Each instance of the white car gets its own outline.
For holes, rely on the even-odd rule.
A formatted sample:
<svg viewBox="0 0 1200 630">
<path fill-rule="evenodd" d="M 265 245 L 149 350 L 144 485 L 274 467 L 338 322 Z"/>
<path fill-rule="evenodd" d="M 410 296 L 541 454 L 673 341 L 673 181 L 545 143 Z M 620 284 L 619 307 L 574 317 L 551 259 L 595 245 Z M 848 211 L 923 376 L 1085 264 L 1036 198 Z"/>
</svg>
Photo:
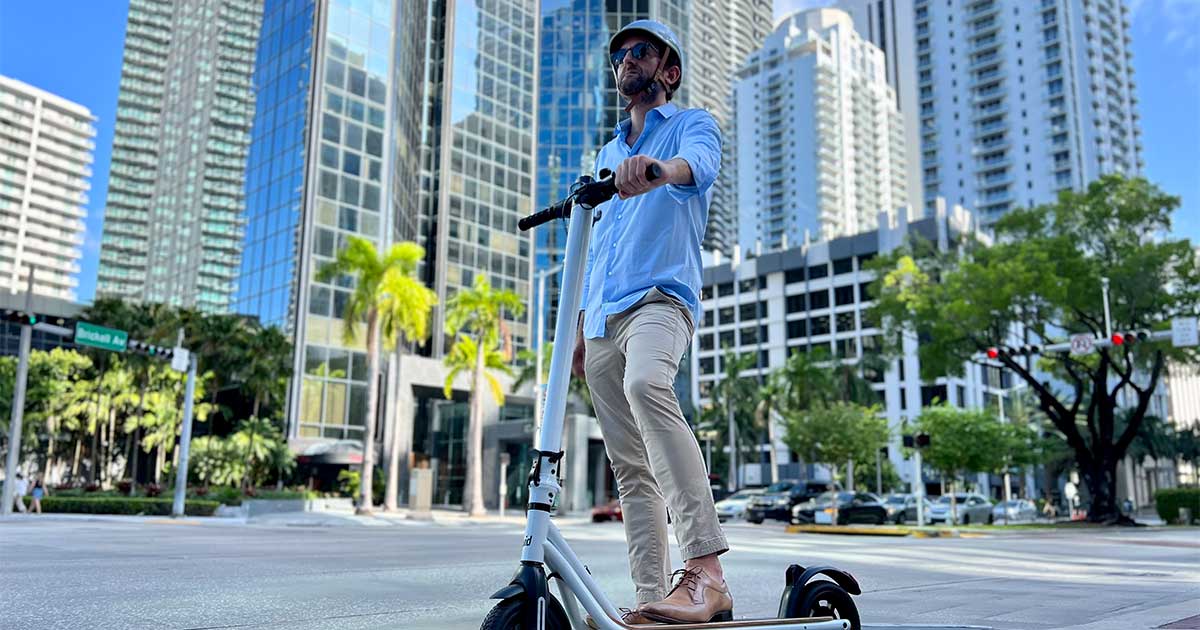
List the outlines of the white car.
<svg viewBox="0 0 1200 630">
<path fill-rule="evenodd" d="M 763 493 L 764 488 L 742 489 L 715 504 L 719 521 L 724 522 L 727 520 L 743 518 L 750 500 L 755 496 Z"/>
<path fill-rule="evenodd" d="M 1038 514 L 1037 508 L 1031 501 L 1024 499 L 1006 501 L 994 505 L 992 512 L 994 522 L 998 523 L 1011 522 L 1032 522 L 1037 518 Z"/>
<path fill-rule="evenodd" d="M 928 513 L 928 519 L 931 524 L 953 521 L 961 525 L 993 523 L 994 519 L 992 512 L 993 506 L 987 498 L 977 493 L 960 493 L 955 495 L 955 507 L 957 518 L 951 519 L 951 499 L 949 495 L 943 495 L 932 505 Z"/>
</svg>

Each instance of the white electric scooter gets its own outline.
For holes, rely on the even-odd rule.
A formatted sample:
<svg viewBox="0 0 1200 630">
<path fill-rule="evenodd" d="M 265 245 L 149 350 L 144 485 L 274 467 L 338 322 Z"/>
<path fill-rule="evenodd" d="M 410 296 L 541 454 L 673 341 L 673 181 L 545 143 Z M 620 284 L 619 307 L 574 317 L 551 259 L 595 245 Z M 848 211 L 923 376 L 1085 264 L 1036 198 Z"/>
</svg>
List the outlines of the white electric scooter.
<svg viewBox="0 0 1200 630">
<path fill-rule="evenodd" d="M 552 507 L 561 490 L 558 474 L 564 452 L 560 450 L 568 384 L 588 245 L 593 223 L 602 219 L 595 208 L 617 194 L 611 174 L 601 173 L 602 180 L 582 177 L 565 200 L 519 221 L 522 232 L 556 219 L 570 218 L 555 336 L 547 398 L 540 433 L 541 450 L 533 450 L 534 462 L 529 479 L 529 500 L 520 567 L 509 584 L 491 596 L 499 601 L 483 622 L 480 630 L 584 630 L 584 611 L 601 630 L 626 630 L 661 626 L 629 625 L 623 622 L 617 608 L 608 599 L 550 519 Z M 790 566 L 786 571 L 778 618 L 749 619 L 663 626 L 678 629 L 835 630 L 860 630 L 859 615 L 851 596 L 862 592 L 852 575 L 834 568 Z M 561 602 L 550 593 L 549 579 L 557 579 Z M 653 180 L 661 175 L 656 166 L 649 167 L 646 178 Z M 586 211 L 571 213 L 576 207 Z"/>
</svg>

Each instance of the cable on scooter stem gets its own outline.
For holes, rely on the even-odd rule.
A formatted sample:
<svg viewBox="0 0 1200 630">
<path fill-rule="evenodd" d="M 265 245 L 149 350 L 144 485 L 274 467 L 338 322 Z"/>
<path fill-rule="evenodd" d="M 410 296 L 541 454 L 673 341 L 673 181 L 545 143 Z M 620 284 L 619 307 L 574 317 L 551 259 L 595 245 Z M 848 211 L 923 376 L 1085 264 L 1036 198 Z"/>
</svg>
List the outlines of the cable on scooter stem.
<svg viewBox="0 0 1200 630">
<path fill-rule="evenodd" d="M 557 219 L 570 217 L 571 207 L 577 203 L 584 207 L 593 207 L 607 201 L 617 194 L 613 174 L 602 179 L 593 181 L 590 177 L 584 177 L 574 186 L 570 195 L 564 199 L 538 212 L 520 219 L 518 226 L 521 231 L 525 231 Z M 661 177 L 661 170 L 657 164 L 650 164 L 646 170 L 646 177 L 648 181 L 653 181 Z"/>
</svg>

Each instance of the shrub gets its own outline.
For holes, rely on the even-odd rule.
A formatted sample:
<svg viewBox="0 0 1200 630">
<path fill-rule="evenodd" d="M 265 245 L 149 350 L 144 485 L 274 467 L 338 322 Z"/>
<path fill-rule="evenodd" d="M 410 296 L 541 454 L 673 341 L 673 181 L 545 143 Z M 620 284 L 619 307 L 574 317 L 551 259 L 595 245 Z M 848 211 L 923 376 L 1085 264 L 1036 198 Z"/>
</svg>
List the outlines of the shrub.
<svg viewBox="0 0 1200 630">
<path fill-rule="evenodd" d="M 240 505 L 242 501 L 242 495 L 238 488 L 227 486 L 221 486 L 214 489 L 210 489 L 209 494 L 211 499 L 225 505 L 234 506 Z"/>
<path fill-rule="evenodd" d="M 191 489 L 191 491 L 195 496 L 200 497 L 204 497 L 208 495 L 210 491 L 209 486 L 199 486 Z"/>
<path fill-rule="evenodd" d="M 125 515 L 171 515 L 173 500 L 168 498 L 92 497 L 76 497 L 46 496 L 41 502 L 43 512 L 58 513 L 114 514 Z M 214 501 L 195 500 L 185 502 L 185 514 L 195 516 L 211 516 L 220 504 Z M 26 504 L 30 503 L 31 498 L 26 496 Z"/>
<path fill-rule="evenodd" d="M 274 490 L 264 490 L 258 489 L 252 497 L 259 499 L 284 500 L 314 499 L 319 497 L 319 493 L 310 490 L 302 489 Z"/>
<path fill-rule="evenodd" d="M 1200 488 L 1173 488 L 1171 489 L 1161 489 L 1156 492 L 1155 497 L 1156 510 L 1160 518 L 1169 523 L 1175 522 L 1179 517 L 1179 508 L 1190 508 L 1192 523 L 1200 521 Z"/>
<path fill-rule="evenodd" d="M 161 485 L 154 483 L 149 483 L 144 486 L 145 495 L 148 497 L 157 497 L 162 494 L 163 488 Z"/>
<path fill-rule="evenodd" d="M 128 479 L 122 479 L 117 484 L 117 488 L 120 493 L 124 495 L 128 495 L 132 487 L 132 480 Z"/>
<path fill-rule="evenodd" d="M 88 493 L 93 493 L 101 490 L 101 484 L 96 482 L 92 482 L 84 486 L 84 491 Z"/>
</svg>

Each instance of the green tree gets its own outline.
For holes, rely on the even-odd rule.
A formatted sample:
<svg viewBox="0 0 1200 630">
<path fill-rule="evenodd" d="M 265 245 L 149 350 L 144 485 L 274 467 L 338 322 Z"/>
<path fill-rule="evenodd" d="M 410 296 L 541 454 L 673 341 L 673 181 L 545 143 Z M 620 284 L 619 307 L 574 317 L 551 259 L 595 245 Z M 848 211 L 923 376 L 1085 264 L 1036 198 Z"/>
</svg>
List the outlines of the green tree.
<svg viewBox="0 0 1200 630">
<path fill-rule="evenodd" d="M 494 398 L 501 405 L 504 397 L 503 390 L 488 370 L 508 371 L 507 358 L 495 353 L 500 344 L 500 328 L 505 312 L 519 318 L 525 310 L 518 295 L 511 291 L 493 289 L 483 275 L 476 275 L 473 288 L 461 290 L 449 301 L 445 325 L 445 334 L 457 337 L 457 342 L 445 359 L 446 365 L 451 368 L 451 376 L 464 369 L 470 369 L 472 376 L 470 411 L 467 440 L 467 472 L 464 493 L 464 509 L 473 515 L 485 514 L 482 491 L 482 391 L 485 379 L 491 384 Z M 451 378 L 447 377 L 446 394 L 449 399 Z M 469 356 L 471 363 L 465 363 Z"/>
<path fill-rule="evenodd" d="M 389 298 L 385 295 L 385 281 L 390 275 L 405 274 L 410 265 L 415 265 L 414 248 L 421 249 L 410 243 L 395 244 L 382 257 L 370 241 L 354 236 L 348 238 L 346 246 L 337 252 L 335 260 L 322 265 L 315 278 L 321 282 L 329 282 L 342 277 L 352 278 L 354 289 L 346 303 L 342 314 L 344 339 L 348 344 L 354 343 L 364 319 L 368 362 L 368 400 L 365 422 L 362 471 L 362 494 L 357 510 L 361 513 L 369 513 L 373 506 L 372 488 L 375 463 L 375 435 L 379 396 L 378 376 L 380 352 L 379 346 L 381 305 Z"/>
<path fill-rule="evenodd" d="M 875 452 L 887 443 L 888 435 L 886 419 L 880 416 L 878 407 L 865 407 L 858 404 L 839 401 L 827 406 L 818 404 L 805 411 L 789 413 L 786 417 L 784 442 L 809 462 L 826 464 L 833 470 L 835 479 L 850 479 L 839 468 L 844 464 L 848 475 L 853 462 L 873 462 Z"/>
<path fill-rule="evenodd" d="M 431 290 L 417 277 L 417 265 L 425 258 L 425 250 L 414 243 L 404 241 L 392 249 L 398 254 L 396 264 L 385 273 L 380 286 L 381 298 L 379 304 L 381 333 L 385 347 L 395 348 L 398 356 L 408 344 L 423 345 L 429 335 L 429 321 L 431 312 L 437 301 L 437 293 Z M 384 510 L 396 510 L 398 506 L 399 460 L 401 434 L 398 429 L 393 431 L 386 471 L 386 482 L 384 496 Z"/>
<path fill-rule="evenodd" d="M 964 472 L 993 472 L 1003 468 L 1005 451 L 1010 447 L 1004 443 L 1011 438 L 1010 425 L 1003 425 L 987 411 L 961 409 L 944 405 L 925 407 L 916 422 L 919 429 L 929 435 L 930 445 L 923 450 L 922 455 L 925 463 L 939 472 L 943 478 L 951 480 L 951 522 L 956 522 L 957 508 L 954 496 L 957 483 Z"/>
<path fill-rule="evenodd" d="M 739 487 L 737 474 L 739 457 L 744 461 L 746 453 L 763 441 L 758 438 L 755 413 L 758 384 L 754 377 L 743 376 L 744 372 L 754 368 L 757 360 L 752 352 L 741 355 L 727 348 L 721 360 L 721 378 L 714 382 L 710 395 L 711 405 L 700 413 L 701 427 L 717 432 L 718 441 L 729 448 L 729 458 L 727 462 L 727 484 L 731 492 Z"/>
<path fill-rule="evenodd" d="M 292 373 L 292 362 L 293 350 L 292 345 L 285 333 L 276 326 L 264 327 L 254 326 L 246 339 L 245 353 L 247 357 L 241 377 L 241 384 L 244 392 L 253 398 L 251 416 L 283 419 L 283 406 L 272 406 L 282 401 L 286 393 L 287 383 Z M 264 406 L 270 408 L 272 412 L 260 415 Z"/>
<path fill-rule="evenodd" d="M 1191 242 L 1171 238 L 1171 215 L 1181 202 L 1144 180 L 1111 175 L 1090 184 L 1086 191 L 1063 191 L 1054 204 L 1012 210 L 995 225 L 996 243 L 988 248 L 968 240 L 951 252 L 939 253 L 917 242 L 876 260 L 872 268 L 877 270 L 875 319 L 884 321 L 892 351 L 902 334 L 917 334 L 923 378 L 961 373 L 966 360 L 1019 334 L 1019 343 L 1064 341 L 1065 334 L 1089 333 L 1098 338 L 1106 335 L 1101 278 L 1109 278 L 1112 330 L 1163 329 L 1172 316 L 1195 313 L 1200 306 L 1200 272 Z M 1002 353 L 998 362 L 1021 378 L 1037 396 L 1040 409 L 1068 443 L 1091 496 L 1089 521 L 1114 522 L 1122 519 L 1116 503 L 1116 470 L 1139 430 L 1167 360 L 1196 362 L 1197 350 L 1172 348 L 1169 343 L 1151 342 L 1101 348 L 1093 355 L 1073 358 L 1066 352 L 1043 356 L 1038 364 Z M 1125 397 L 1132 412 L 1125 427 L 1118 426 L 1117 403 Z M 1055 389 L 1054 380 L 1066 384 L 1065 390 Z"/>
</svg>

